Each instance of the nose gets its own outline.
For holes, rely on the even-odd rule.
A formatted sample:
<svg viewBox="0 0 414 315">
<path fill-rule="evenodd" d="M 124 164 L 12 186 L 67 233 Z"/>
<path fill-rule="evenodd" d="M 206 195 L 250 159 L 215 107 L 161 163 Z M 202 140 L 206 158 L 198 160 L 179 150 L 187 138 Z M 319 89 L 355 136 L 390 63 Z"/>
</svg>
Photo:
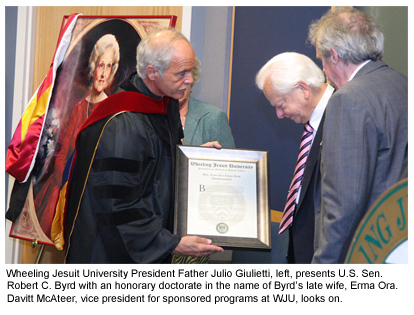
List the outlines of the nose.
<svg viewBox="0 0 414 315">
<path fill-rule="evenodd" d="M 285 114 L 284 114 L 283 110 L 282 110 L 278 108 L 276 108 L 276 114 L 279 119 L 280 119 L 284 118 Z"/>
<path fill-rule="evenodd" d="M 105 67 L 105 69 L 102 75 L 104 76 L 102 77 L 106 77 L 109 76 L 110 72 L 111 74 L 111 69 L 109 67 Z"/>
<path fill-rule="evenodd" d="M 192 74 L 192 72 L 190 71 L 185 80 L 185 84 L 192 84 L 194 81 Z"/>
</svg>

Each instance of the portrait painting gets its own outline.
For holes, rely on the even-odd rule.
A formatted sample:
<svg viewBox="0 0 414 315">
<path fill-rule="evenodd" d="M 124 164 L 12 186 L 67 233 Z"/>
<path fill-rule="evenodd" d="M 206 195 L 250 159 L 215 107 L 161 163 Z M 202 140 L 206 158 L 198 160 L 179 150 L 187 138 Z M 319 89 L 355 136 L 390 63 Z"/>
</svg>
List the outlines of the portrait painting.
<svg viewBox="0 0 414 315">
<path fill-rule="evenodd" d="M 170 27 L 174 27 L 176 20 L 176 16 L 84 16 L 80 15 L 71 33 L 71 37 L 62 60 L 56 71 L 53 90 L 49 102 L 37 148 L 34 164 L 27 183 L 28 189 L 24 204 L 19 215 L 12 225 L 10 236 L 49 245 L 55 246 L 59 249 L 63 249 L 63 244 L 57 245 L 62 239 L 64 220 L 63 206 L 58 203 L 65 191 L 65 183 L 70 172 L 71 159 L 75 153 L 76 137 L 84 122 L 101 101 L 115 93 L 121 83 L 129 78 L 136 70 L 136 49 L 142 38 L 155 29 Z M 68 17 L 64 17 L 62 24 L 62 30 L 65 24 Z"/>
</svg>

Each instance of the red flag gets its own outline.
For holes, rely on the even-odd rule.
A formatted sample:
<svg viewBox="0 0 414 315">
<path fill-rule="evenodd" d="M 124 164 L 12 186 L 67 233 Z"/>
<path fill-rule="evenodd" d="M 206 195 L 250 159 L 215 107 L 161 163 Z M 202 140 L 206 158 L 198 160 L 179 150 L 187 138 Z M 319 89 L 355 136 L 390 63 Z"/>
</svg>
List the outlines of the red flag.
<svg viewBox="0 0 414 315">
<path fill-rule="evenodd" d="M 6 162 L 6 171 L 20 182 L 26 182 L 34 165 L 39 146 L 39 141 L 43 128 L 45 119 L 52 93 L 57 70 L 62 61 L 70 42 L 73 28 L 77 19 L 80 14 L 73 14 L 68 19 L 60 35 L 55 53 L 53 58 L 52 63 L 47 75 L 31 99 L 15 131 L 7 151 Z"/>
</svg>

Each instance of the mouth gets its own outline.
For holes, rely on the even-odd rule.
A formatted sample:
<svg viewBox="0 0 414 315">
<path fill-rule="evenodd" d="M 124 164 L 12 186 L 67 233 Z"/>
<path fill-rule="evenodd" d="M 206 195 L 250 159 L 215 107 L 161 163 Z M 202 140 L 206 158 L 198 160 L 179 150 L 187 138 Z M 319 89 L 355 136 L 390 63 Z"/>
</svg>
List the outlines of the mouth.
<svg viewBox="0 0 414 315">
<path fill-rule="evenodd" d="M 187 84 L 185 87 L 179 88 L 179 91 L 186 90 L 187 89 L 189 85 Z"/>
</svg>

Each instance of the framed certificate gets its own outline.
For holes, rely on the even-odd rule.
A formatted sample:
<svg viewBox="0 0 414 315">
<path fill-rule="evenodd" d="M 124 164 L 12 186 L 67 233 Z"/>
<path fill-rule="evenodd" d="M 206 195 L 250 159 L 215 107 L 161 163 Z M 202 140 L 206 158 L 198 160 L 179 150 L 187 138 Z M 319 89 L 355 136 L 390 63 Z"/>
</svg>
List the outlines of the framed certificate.
<svg viewBox="0 0 414 315">
<path fill-rule="evenodd" d="M 195 235 L 210 238 L 215 245 L 232 248 L 251 248 L 267 250 L 271 249 L 269 196 L 268 177 L 268 152 L 260 151 L 233 149 L 219 149 L 203 147 L 183 146 L 177 146 L 177 153 L 175 215 L 175 233 L 180 236 Z"/>
</svg>

